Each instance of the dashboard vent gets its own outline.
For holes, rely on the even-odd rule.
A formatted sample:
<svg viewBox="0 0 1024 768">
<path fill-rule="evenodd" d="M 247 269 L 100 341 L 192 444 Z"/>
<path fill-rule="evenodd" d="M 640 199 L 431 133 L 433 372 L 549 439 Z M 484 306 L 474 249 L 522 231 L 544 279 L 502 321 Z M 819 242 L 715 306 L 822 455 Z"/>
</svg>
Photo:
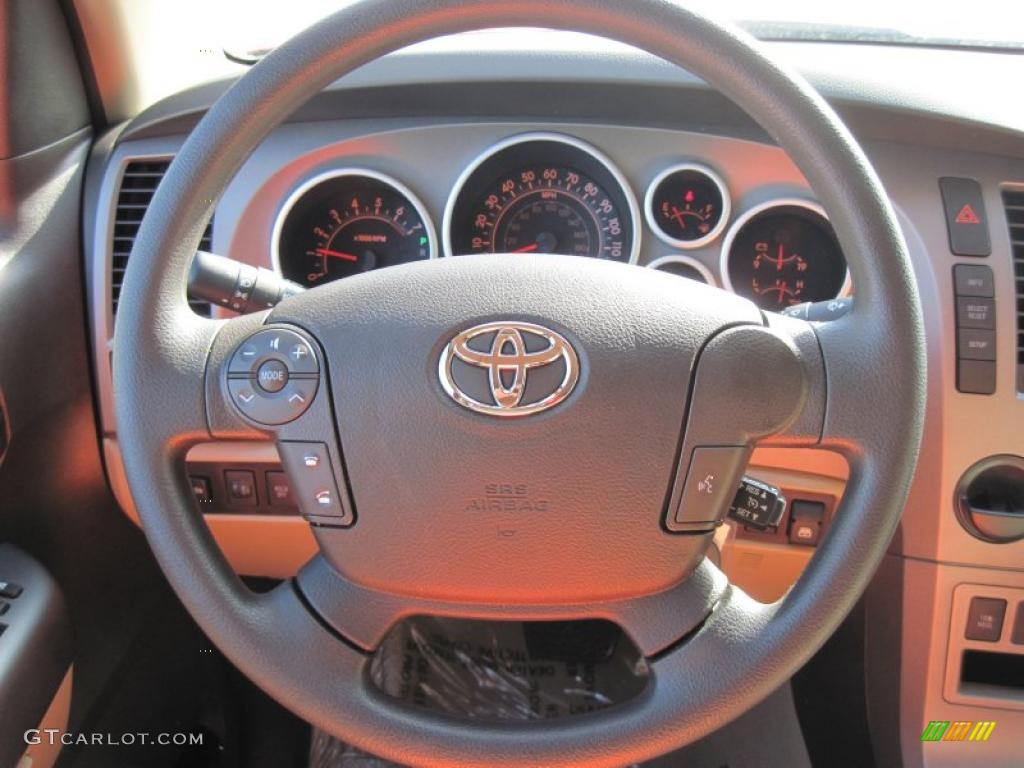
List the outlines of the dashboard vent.
<svg viewBox="0 0 1024 768">
<path fill-rule="evenodd" d="M 1003 199 L 1008 223 L 1014 269 L 1015 283 L 1017 329 L 1017 363 L 1016 380 L 1018 393 L 1024 391 L 1024 190 L 1003 190 Z"/>
<path fill-rule="evenodd" d="M 125 271 L 139 226 L 159 183 L 170 165 L 170 159 L 131 160 L 126 166 L 122 177 L 116 206 L 112 240 L 111 285 L 112 312 L 116 314 Z M 197 314 L 210 317 L 211 309 L 208 302 L 190 301 L 190 305 Z M 210 251 L 212 242 L 212 219 L 204 233 L 199 249 Z"/>
</svg>

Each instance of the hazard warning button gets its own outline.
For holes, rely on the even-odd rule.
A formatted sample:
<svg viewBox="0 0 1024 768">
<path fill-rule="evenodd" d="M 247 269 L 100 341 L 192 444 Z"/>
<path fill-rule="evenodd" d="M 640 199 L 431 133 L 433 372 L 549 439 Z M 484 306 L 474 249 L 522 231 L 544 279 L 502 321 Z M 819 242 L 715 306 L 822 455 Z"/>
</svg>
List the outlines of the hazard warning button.
<svg viewBox="0 0 1024 768">
<path fill-rule="evenodd" d="M 944 177 L 939 180 L 951 250 L 955 255 L 963 256 L 984 257 L 990 255 L 991 247 L 981 185 L 973 179 L 954 177 Z"/>
</svg>

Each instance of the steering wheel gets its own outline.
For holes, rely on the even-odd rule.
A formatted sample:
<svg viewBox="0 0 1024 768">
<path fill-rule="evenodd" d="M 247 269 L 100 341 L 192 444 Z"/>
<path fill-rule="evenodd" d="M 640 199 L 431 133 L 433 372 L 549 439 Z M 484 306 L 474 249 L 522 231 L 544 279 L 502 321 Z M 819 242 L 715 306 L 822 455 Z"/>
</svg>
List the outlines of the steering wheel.
<svg viewBox="0 0 1024 768">
<path fill-rule="evenodd" d="M 271 52 L 219 99 L 187 139 L 167 172 L 139 231 L 121 294 L 114 362 L 119 432 L 129 484 L 151 547 L 178 596 L 213 642 L 254 682 L 302 718 L 359 748 L 410 764 L 519 766 L 620 765 L 665 753 L 706 735 L 753 706 L 790 677 L 827 639 L 863 592 L 895 530 L 914 470 L 923 423 L 925 359 L 920 305 L 908 255 L 886 195 L 863 152 L 828 105 L 803 81 L 774 62 L 745 33 L 663 0 L 377 0 L 342 9 Z M 186 274 L 216 199 L 260 141 L 302 103 L 343 75 L 391 51 L 436 36 L 482 28 L 535 25 L 597 34 L 633 45 L 694 72 L 750 113 L 796 162 L 829 212 L 852 274 L 857 299 L 847 316 L 821 325 L 764 313 L 735 295 L 625 265 L 567 256 L 467 256 L 411 264 L 346 279 L 286 300 L 271 311 L 224 321 L 199 318 L 186 305 Z M 628 634 L 650 662 L 651 679 L 641 695 L 603 711 L 544 722 L 467 723 L 396 703 L 368 682 L 367 660 L 394 622 L 414 614 L 504 620 L 608 618 Z M 732 585 L 703 555 L 755 444 L 818 446 L 841 452 L 850 464 L 849 483 L 828 535 L 793 588 L 775 604 L 759 604 Z M 313 527 L 321 551 L 295 578 L 262 595 L 249 591 L 229 568 L 193 504 L 181 465 L 187 448 L 200 441 L 274 438 L 291 473 L 320 472 Z M 288 345 L 305 349 L 286 373 L 300 398 L 273 399 L 252 360 L 268 361 Z M 513 512 L 474 507 L 491 484 L 508 485 L 529 503 Z M 265 410 L 247 412 L 242 391 L 257 394 Z"/>
</svg>

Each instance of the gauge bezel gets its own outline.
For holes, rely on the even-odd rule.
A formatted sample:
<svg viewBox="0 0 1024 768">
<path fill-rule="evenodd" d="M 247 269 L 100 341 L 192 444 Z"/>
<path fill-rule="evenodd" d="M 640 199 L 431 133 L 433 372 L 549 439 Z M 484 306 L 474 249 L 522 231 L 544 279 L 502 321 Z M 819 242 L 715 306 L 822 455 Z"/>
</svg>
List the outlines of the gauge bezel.
<svg viewBox="0 0 1024 768">
<path fill-rule="evenodd" d="M 704 263 L 692 256 L 683 254 L 667 254 L 653 260 L 646 265 L 646 268 L 660 270 L 663 265 L 673 263 L 680 263 L 693 268 L 703 277 L 706 284 L 712 287 L 720 287 L 712 272 Z"/>
<path fill-rule="evenodd" d="M 275 217 L 271 235 L 271 263 L 274 271 L 283 276 L 280 260 L 280 239 L 284 224 L 295 205 L 308 192 L 323 183 L 338 178 L 357 176 L 373 179 L 392 188 L 396 192 L 405 197 L 422 220 L 428 241 L 429 259 L 438 258 L 437 234 L 432 220 L 425 206 L 417 195 L 399 180 L 385 173 L 371 169 L 358 167 L 345 167 L 320 172 L 304 181 L 288 195 Z"/>
<path fill-rule="evenodd" d="M 459 175 L 446 202 L 442 223 L 442 248 L 444 257 L 453 257 L 451 231 L 454 211 L 464 187 L 479 167 L 501 152 L 511 147 L 534 142 L 553 142 L 568 145 L 588 155 L 606 170 L 617 185 L 626 203 L 631 221 L 632 242 L 628 264 L 638 264 L 642 237 L 641 216 L 638 202 L 633 189 L 627 179 L 610 158 L 594 146 L 572 136 L 555 132 L 534 131 L 510 136 L 486 147 Z"/>
<path fill-rule="evenodd" d="M 740 231 L 751 220 L 759 215 L 776 208 L 796 207 L 803 208 L 818 215 L 830 224 L 830 219 L 823 207 L 815 201 L 804 198 L 792 197 L 794 198 L 774 198 L 758 204 L 746 210 L 735 219 L 729 227 L 722 242 L 719 269 L 723 288 L 737 295 L 743 296 L 734 287 L 729 272 L 729 266 L 733 244 Z M 839 292 L 835 298 L 852 296 L 852 278 L 847 264 L 844 280 Z M 846 262 L 845 253 L 842 259 Z"/>
<path fill-rule="evenodd" d="M 648 185 L 644 200 L 644 216 L 647 225 L 660 240 L 673 247 L 689 250 L 701 248 L 709 244 L 719 237 L 728 225 L 732 209 L 731 197 L 728 188 L 720 174 L 704 164 L 692 162 L 682 162 L 663 169 Z M 662 182 L 675 173 L 684 171 L 693 171 L 703 174 L 717 187 L 722 200 L 721 214 L 717 223 L 707 234 L 694 240 L 683 240 L 674 238 L 661 229 L 654 214 L 653 203 L 655 192 Z"/>
</svg>

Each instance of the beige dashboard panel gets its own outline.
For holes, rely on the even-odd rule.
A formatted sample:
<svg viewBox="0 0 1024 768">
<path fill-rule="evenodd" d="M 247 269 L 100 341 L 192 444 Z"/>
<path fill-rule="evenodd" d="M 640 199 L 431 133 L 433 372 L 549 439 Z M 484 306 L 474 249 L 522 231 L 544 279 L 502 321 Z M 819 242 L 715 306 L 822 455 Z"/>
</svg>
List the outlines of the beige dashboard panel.
<svg viewBox="0 0 1024 768">
<path fill-rule="evenodd" d="M 308 524 L 301 518 L 292 516 L 240 515 L 205 515 L 205 520 L 228 561 L 237 572 L 243 575 L 285 579 L 293 576 L 299 568 L 316 554 L 317 544 Z M 104 439 L 104 451 L 108 476 L 116 498 L 123 510 L 138 525 L 140 521 L 129 491 L 119 450 L 116 441 Z M 259 445 L 227 444 L 224 448 L 236 456 L 240 452 L 251 451 L 249 458 L 276 461 L 277 455 L 272 445 Z M 209 444 L 193 449 L 200 458 L 215 449 Z"/>
</svg>

